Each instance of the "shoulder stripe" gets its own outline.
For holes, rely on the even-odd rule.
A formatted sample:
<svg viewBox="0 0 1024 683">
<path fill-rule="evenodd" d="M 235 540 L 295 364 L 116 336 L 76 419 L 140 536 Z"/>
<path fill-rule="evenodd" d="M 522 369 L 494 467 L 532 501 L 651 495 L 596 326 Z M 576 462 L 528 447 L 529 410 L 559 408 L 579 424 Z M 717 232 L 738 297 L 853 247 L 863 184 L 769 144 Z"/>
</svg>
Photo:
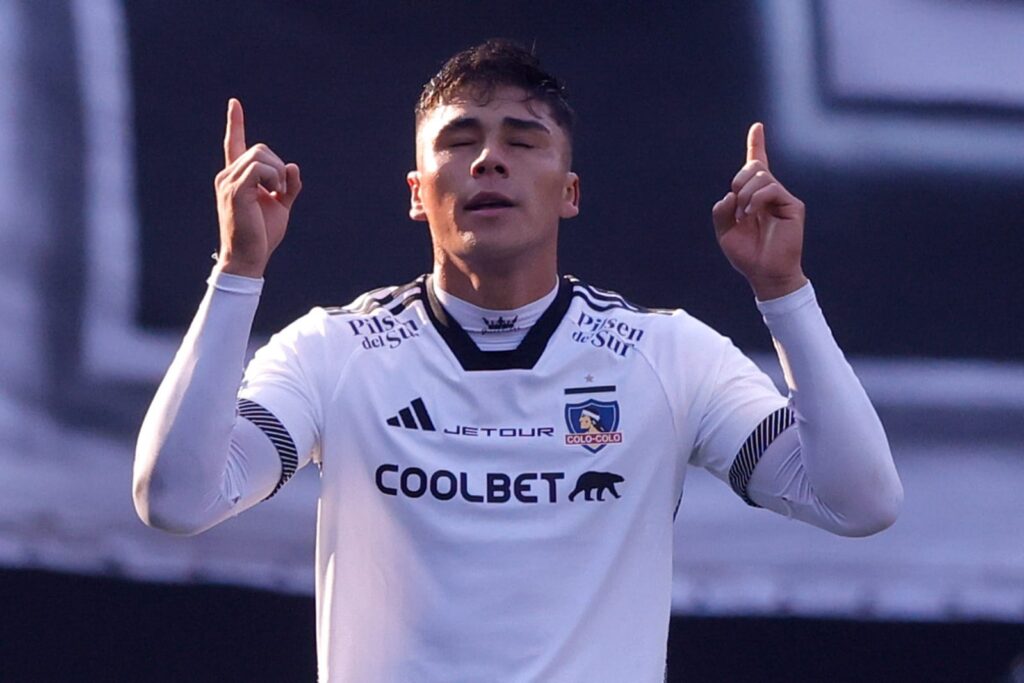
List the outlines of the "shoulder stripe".
<svg viewBox="0 0 1024 683">
<path fill-rule="evenodd" d="M 729 472 L 729 481 L 732 488 L 749 506 L 760 507 L 749 497 L 747 490 L 753 471 L 765 451 L 778 435 L 793 424 L 795 420 L 792 410 L 788 406 L 777 410 L 764 419 L 749 436 L 737 454 Z"/>
<path fill-rule="evenodd" d="M 281 473 L 278 483 L 265 500 L 274 496 L 280 489 L 294 474 L 298 465 L 298 456 L 296 447 L 292 438 L 287 430 L 279 420 L 268 410 L 256 402 L 246 399 L 239 399 L 237 405 L 238 414 L 246 419 L 259 428 L 270 440 L 277 450 L 281 463 Z"/>
<path fill-rule="evenodd" d="M 567 275 L 566 279 L 573 285 L 573 295 L 583 300 L 593 309 L 598 312 L 604 312 L 616 308 L 620 308 L 638 313 L 671 314 L 672 310 L 645 307 L 634 304 L 615 292 L 598 288 L 588 284 L 571 275 Z"/>
<path fill-rule="evenodd" d="M 627 307 L 638 308 L 629 302 L 623 297 L 617 293 L 608 290 L 604 290 L 582 282 L 577 282 L 576 286 L 584 290 L 594 298 L 594 299 L 619 303 Z"/>
<path fill-rule="evenodd" d="M 422 300 L 421 292 L 417 291 L 411 295 L 406 296 L 404 299 L 394 306 L 389 309 L 389 312 L 393 315 L 397 315 L 405 311 L 410 305 L 416 301 Z"/>
<path fill-rule="evenodd" d="M 387 305 L 397 300 L 403 300 L 411 296 L 419 293 L 420 282 L 416 281 L 397 288 L 385 296 L 378 298 L 370 298 L 365 301 L 358 307 L 354 306 L 346 309 L 346 312 L 358 314 L 365 314 Z"/>
<path fill-rule="evenodd" d="M 353 302 L 345 306 L 332 307 L 324 309 L 330 315 L 355 315 L 366 314 L 399 300 L 398 306 L 391 309 L 392 313 L 400 312 L 406 309 L 409 303 L 421 297 L 422 293 L 422 277 L 414 281 L 398 287 L 392 288 L 384 295 L 374 296 L 383 289 L 374 290 L 361 296 Z"/>
<path fill-rule="evenodd" d="M 633 307 L 614 302 L 598 303 L 591 299 L 589 295 L 584 293 L 584 290 L 576 289 L 573 293 L 573 297 L 581 299 L 592 309 L 597 312 L 605 312 L 614 309 L 622 309 L 639 312 L 635 307 Z"/>
<path fill-rule="evenodd" d="M 636 312 L 640 312 L 641 308 L 627 301 L 623 297 L 603 294 L 588 287 L 583 287 L 578 289 L 578 293 L 585 296 L 594 302 L 598 302 L 605 305 L 612 305 Z"/>
</svg>

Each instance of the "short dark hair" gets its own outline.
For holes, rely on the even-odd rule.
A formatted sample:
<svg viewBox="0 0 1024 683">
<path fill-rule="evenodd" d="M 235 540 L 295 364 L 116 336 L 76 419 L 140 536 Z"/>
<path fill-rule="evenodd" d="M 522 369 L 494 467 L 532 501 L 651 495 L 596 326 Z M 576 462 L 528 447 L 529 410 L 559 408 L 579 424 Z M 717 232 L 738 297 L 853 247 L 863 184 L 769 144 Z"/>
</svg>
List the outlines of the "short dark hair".
<svg viewBox="0 0 1024 683">
<path fill-rule="evenodd" d="M 493 96 L 496 89 L 505 86 L 520 88 L 527 94 L 527 101 L 540 101 L 547 105 L 554 120 L 571 139 L 575 115 L 567 100 L 563 83 L 542 69 L 538 57 L 517 42 L 504 39 L 491 39 L 481 44 L 464 50 L 451 57 L 431 80 L 425 84 L 415 109 L 417 125 L 431 109 L 448 102 L 468 89 L 470 96 L 479 103 L 486 104 Z"/>
</svg>

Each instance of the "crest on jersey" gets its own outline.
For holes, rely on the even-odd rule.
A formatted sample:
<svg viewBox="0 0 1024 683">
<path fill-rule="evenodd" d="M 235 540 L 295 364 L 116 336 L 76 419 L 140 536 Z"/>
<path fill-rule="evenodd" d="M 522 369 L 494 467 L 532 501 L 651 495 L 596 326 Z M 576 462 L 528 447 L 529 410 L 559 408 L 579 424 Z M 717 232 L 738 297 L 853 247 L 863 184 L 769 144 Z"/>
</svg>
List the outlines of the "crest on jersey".
<svg viewBox="0 0 1024 683">
<path fill-rule="evenodd" d="M 617 401 L 603 401 L 591 398 L 583 402 L 566 404 L 565 409 L 565 419 L 569 432 L 565 437 L 565 445 L 578 445 L 595 454 L 607 445 L 622 443 L 622 433 L 617 430 L 619 423 L 619 407 Z"/>
</svg>

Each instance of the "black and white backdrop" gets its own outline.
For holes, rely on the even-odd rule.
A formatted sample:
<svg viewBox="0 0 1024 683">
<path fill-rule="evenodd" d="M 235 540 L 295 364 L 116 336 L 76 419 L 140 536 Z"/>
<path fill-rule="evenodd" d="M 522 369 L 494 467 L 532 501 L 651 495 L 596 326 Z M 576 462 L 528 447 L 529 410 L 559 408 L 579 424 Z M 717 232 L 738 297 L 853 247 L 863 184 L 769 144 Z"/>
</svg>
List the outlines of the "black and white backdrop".
<svg viewBox="0 0 1024 683">
<path fill-rule="evenodd" d="M 345 303 L 364 289 L 407 280 L 430 267 L 425 228 L 407 220 L 404 175 L 413 163 L 412 107 L 421 85 L 454 50 L 498 34 L 534 45 L 545 63 L 567 81 L 580 119 L 575 163 L 583 181 L 583 214 L 563 226 L 562 268 L 648 305 L 682 306 L 732 337 L 776 377 L 779 373 L 748 289 L 716 250 L 709 209 L 742 161 L 747 124 L 763 119 L 774 171 L 808 206 L 806 265 L 833 329 L 880 411 L 907 492 L 904 512 L 893 529 L 870 539 L 841 539 L 745 506 L 709 475 L 692 473 L 678 521 L 674 605 L 677 615 L 834 617 L 860 619 L 1024 624 L 1024 309 L 1022 183 L 1024 173 L 1024 3 L 994 0 L 771 0 L 705 3 L 385 3 L 159 2 L 155 0 L 0 0 L 0 484 L 0 566 L 167 582 L 236 584 L 311 595 L 317 476 L 303 471 L 276 499 L 200 537 L 175 538 L 147 529 L 134 517 L 130 489 L 134 436 L 147 403 L 204 289 L 217 234 L 212 179 L 222 161 L 223 110 L 230 95 L 245 103 L 250 141 L 262 140 L 302 166 L 305 186 L 288 237 L 271 266 L 256 328 L 262 338 L 314 305 Z"/>
</svg>

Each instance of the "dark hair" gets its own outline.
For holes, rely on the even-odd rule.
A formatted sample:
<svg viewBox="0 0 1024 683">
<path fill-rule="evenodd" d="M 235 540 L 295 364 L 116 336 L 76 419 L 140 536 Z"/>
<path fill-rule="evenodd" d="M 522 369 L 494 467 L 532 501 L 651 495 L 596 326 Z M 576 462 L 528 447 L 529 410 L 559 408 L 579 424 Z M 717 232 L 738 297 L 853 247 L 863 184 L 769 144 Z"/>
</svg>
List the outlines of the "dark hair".
<svg viewBox="0 0 1024 683">
<path fill-rule="evenodd" d="M 431 80 L 425 84 L 415 109 L 417 125 L 431 109 L 450 101 L 458 94 L 468 93 L 473 99 L 482 104 L 489 102 L 496 89 L 505 86 L 520 88 L 527 94 L 527 101 L 540 101 L 547 105 L 554 120 L 571 138 L 575 115 L 566 98 L 564 85 L 556 78 L 542 69 L 538 57 L 519 44 L 506 39 L 491 39 L 481 44 L 464 50 L 451 57 Z"/>
</svg>

